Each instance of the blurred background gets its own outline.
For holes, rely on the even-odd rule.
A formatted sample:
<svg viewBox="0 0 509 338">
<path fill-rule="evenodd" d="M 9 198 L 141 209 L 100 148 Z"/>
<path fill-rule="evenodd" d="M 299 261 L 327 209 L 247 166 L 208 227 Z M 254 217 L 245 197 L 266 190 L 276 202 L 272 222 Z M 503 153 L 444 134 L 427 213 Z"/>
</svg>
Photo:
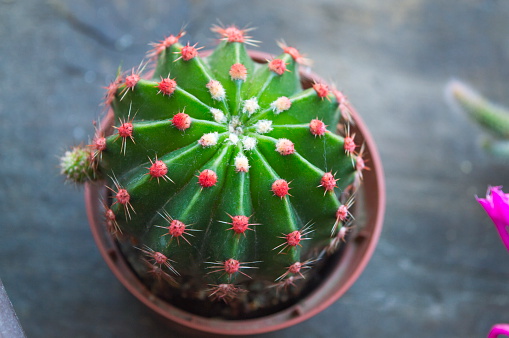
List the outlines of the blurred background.
<svg viewBox="0 0 509 338">
<path fill-rule="evenodd" d="M 489 219 L 473 196 L 483 196 L 488 185 L 509 185 L 508 162 L 485 154 L 479 144 L 480 130 L 447 104 L 443 91 L 450 78 L 464 79 L 494 101 L 509 106 L 509 66 L 509 1 L 497 0 L 440 1 L 436 0 L 368 0 L 204 1 L 148 0 L 30 1 L 0 0 L 0 276 L 28 337 L 177 337 L 123 288 L 103 262 L 94 243 L 86 219 L 82 191 L 59 177 L 58 157 L 68 145 L 88 142 L 94 131 L 91 121 L 100 115 L 103 87 L 113 79 L 120 62 L 125 70 L 138 65 L 151 43 L 188 25 L 184 42 L 200 42 L 200 46 L 213 46 L 215 42 L 210 26 L 219 22 L 257 28 L 251 35 L 263 42 L 258 49 L 279 54 L 275 40 L 283 39 L 314 59 L 314 71 L 336 84 L 357 108 L 377 141 L 385 168 L 387 184 L 387 213 L 382 237 L 370 263 L 355 285 L 335 304 L 317 316 L 297 326 L 262 337 L 366 337 L 483 337 L 495 322 L 509 322 L 509 257 Z"/>
</svg>

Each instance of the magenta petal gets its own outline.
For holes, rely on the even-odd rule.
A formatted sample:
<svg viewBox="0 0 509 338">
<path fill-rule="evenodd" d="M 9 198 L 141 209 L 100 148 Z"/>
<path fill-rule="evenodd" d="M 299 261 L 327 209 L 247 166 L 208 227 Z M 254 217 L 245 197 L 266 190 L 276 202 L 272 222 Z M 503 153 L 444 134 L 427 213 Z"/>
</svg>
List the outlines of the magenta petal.
<svg viewBox="0 0 509 338">
<path fill-rule="evenodd" d="M 491 329 L 488 335 L 488 338 L 496 338 L 500 336 L 498 335 L 509 335 L 509 324 L 495 324 Z"/>
<path fill-rule="evenodd" d="M 486 195 L 486 198 L 480 198 L 476 197 L 477 200 L 485 210 L 490 217 L 493 221 L 497 220 L 498 222 L 498 214 L 495 209 L 494 207 L 493 200 L 491 194 L 492 188 L 490 187 Z"/>
<path fill-rule="evenodd" d="M 491 191 L 491 195 L 493 203 L 494 210 L 497 216 L 497 225 L 504 226 L 509 224 L 509 199 L 507 195 L 503 193 L 500 187 L 493 187 Z"/>
<path fill-rule="evenodd" d="M 493 205 L 492 201 L 488 200 L 489 199 L 478 198 L 476 197 L 477 200 L 485 210 L 490 216 L 491 218 L 491 215 L 490 215 L 493 209 Z"/>
<path fill-rule="evenodd" d="M 491 187 L 489 188 L 485 199 L 476 197 L 477 201 L 481 204 L 494 223 L 501 238 L 508 251 L 509 251 L 509 235 L 507 226 L 509 225 L 509 194 L 504 194 L 500 187 L 496 186 L 497 187 Z"/>
</svg>

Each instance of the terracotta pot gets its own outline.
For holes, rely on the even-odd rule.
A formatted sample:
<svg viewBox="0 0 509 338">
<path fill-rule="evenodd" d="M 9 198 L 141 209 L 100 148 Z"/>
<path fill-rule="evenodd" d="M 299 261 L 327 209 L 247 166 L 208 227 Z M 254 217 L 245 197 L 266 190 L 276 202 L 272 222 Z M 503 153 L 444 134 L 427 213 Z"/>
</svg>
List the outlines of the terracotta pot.
<svg viewBox="0 0 509 338">
<path fill-rule="evenodd" d="M 85 187 L 85 199 L 87 212 L 93 236 L 105 261 L 118 279 L 131 293 L 152 310 L 181 329 L 200 334 L 236 335 L 259 334 L 286 328 L 304 321 L 324 310 L 344 294 L 361 274 L 372 255 L 381 232 L 385 207 L 385 185 L 382 164 L 374 142 L 364 123 L 354 109 L 350 107 L 355 124 L 351 126 L 351 132 L 356 134 L 356 142 L 365 143 L 365 160 L 370 170 L 364 172 L 364 179 L 356 199 L 356 232 L 352 232 L 335 266 L 331 267 L 327 277 L 315 290 L 292 306 L 273 314 L 254 319 L 242 320 L 228 320 L 202 317 L 182 310 L 153 295 L 137 276 L 120 250 L 117 241 L 106 231 L 101 200 L 106 194 L 106 190 L 101 183 L 87 183 Z M 304 87 L 310 87 L 314 81 L 322 79 L 311 73 L 302 73 Z M 113 116 L 111 110 L 101 126 L 101 131 L 112 130 Z M 263 62 L 272 57 L 268 54 L 257 52 L 250 52 L 251 57 L 256 61 Z"/>
</svg>

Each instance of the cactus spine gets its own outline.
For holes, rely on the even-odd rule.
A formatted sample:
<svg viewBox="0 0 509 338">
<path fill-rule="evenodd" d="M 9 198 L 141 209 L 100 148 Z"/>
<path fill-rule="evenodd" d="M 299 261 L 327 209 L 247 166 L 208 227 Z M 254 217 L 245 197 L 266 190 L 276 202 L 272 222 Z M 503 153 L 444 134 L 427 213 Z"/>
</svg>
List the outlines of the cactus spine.
<svg viewBox="0 0 509 338">
<path fill-rule="evenodd" d="M 252 283 L 265 286 L 289 286 L 304 282 L 304 277 L 312 272 L 314 264 L 326 252 L 333 252 L 344 239 L 352 218 L 353 193 L 360 182 L 364 165 L 362 151 L 346 127 L 342 137 L 335 132 L 339 122 L 349 122 L 348 103 L 342 94 L 323 83 L 315 83 L 308 89 L 302 89 L 299 67 L 308 61 L 294 48 L 281 44 L 284 53 L 264 63 L 253 62 L 244 45 L 254 43 L 244 30 L 231 26 L 212 28 L 220 37 L 220 44 L 207 56 L 200 56 L 198 45 L 180 44 L 184 32 L 156 43 L 149 55 L 155 67 L 149 75 L 134 70 L 119 76 L 107 88 L 105 103 L 112 108 L 116 123 L 108 136 L 97 134 L 89 148 L 91 168 L 95 169 L 95 177 L 104 179 L 111 198 L 105 202 L 105 222 L 112 233 L 122 237 L 128 236 L 134 239 L 149 271 L 177 286 L 185 281 L 194 285 L 211 299 L 230 301 L 250 291 Z"/>
</svg>

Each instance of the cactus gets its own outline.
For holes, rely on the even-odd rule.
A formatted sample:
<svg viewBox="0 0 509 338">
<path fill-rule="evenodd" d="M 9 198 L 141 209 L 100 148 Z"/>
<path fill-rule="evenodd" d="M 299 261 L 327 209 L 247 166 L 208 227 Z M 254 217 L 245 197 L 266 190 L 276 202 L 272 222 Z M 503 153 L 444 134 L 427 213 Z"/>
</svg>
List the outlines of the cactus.
<svg viewBox="0 0 509 338">
<path fill-rule="evenodd" d="M 459 110 L 469 117 L 475 124 L 479 126 L 486 132 L 486 136 L 483 140 L 482 144 L 483 148 L 493 155 L 502 158 L 509 158 L 509 109 L 491 102 L 465 83 L 455 80 L 451 80 L 447 85 L 445 90 L 447 99 L 456 110 Z"/>
<path fill-rule="evenodd" d="M 305 283 L 325 256 L 335 251 L 345 239 L 353 219 L 352 212 L 355 191 L 360 183 L 365 165 L 362 157 L 363 149 L 349 132 L 350 118 L 346 96 L 321 81 L 303 90 L 299 67 L 307 67 L 307 60 L 296 49 L 281 43 L 282 54 L 264 62 L 256 62 L 247 54 L 246 45 L 256 43 L 247 35 L 249 30 L 230 26 L 212 28 L 220 37 L 219 44 L 210 54 L 202 55 L 197 44 L 181 43 L 184 32 L 170 36 L 153 45 L 148 57 L 153 70 L 147 73 L 144 66 L 119 75 L 106 89 L 105 104 L 114 115 L 114 126 L 97 132 L 90 146 L 83 148 L 89 152 L 88 161 L 95 174 L 86 176 L 105 183 L 110 197 L 103 201 L 105 223 L 111 233 L 135 245 L 137 253 L 143 257 L 144 269 L 173 290 L 183 289 L 184 284 L 202 298 L 230 303 L 251 293 L 274 289 L 281 293 Z M 339 123 L 342 135 L 336 132 Z"/>
</svg>

